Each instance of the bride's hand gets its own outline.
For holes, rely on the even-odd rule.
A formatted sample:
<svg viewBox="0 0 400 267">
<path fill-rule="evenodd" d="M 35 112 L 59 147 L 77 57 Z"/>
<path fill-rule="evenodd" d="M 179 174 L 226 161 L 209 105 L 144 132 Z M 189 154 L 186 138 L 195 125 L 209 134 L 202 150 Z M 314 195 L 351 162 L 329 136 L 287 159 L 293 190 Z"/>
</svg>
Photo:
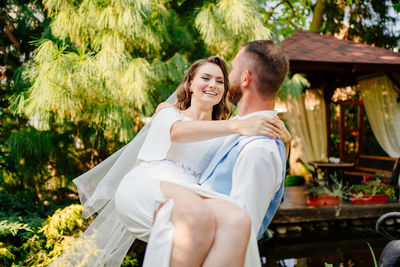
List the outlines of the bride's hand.
<svg viewBox="0 0 400 267">
<path fill-rule="evenodd" d="M 279 138 L 286 144 L 289 144 L 291 140 L 291 136 L 283 121 L 279 119 L 278 125 L 279 123 L 279 128 L 281 129 L 281 133 Z"/>
<path fill-rule="evenodd" d="M 241 135 L 264 135 L 273 138 L 277 138 L 277 139 L 281 138 L 284 142 L 290 135 L 287 130 L 282 121 L 277 117 L 254 116 L 244 120 L 239 120 L 237 121 L 239 125 L 238 130 Z"/>
</svg>

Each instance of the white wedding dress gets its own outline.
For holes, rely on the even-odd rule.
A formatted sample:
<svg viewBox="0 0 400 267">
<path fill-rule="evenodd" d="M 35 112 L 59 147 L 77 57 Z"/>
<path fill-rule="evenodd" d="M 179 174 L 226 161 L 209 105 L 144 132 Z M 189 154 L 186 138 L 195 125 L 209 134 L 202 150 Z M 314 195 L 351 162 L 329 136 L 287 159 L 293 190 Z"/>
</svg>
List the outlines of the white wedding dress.
<svg viewBox="0 0 400 267">
<path fill-rule="evenodd" d="M 184 186 L 202 196 L 232 201 L 228 196 L 205 189 L 198 185 L 198 179 L 207 166 L 216 152 L 223 143 L 224 138 L 217 138 L 200 142 L 184 143 L 171 143 L 170 138 L 170 129 L 173 123 L 179 120 L 191 120 L 172 108 L 164 108 L 154 116 L 146 137 L 137 157 L 136 163 L 120 182 L 112 199 L 107 203 L 87 230 L 59 257 L 50 265 L 55 266 L 119 266 L 134 240 L 138 238 L 148 243 L 143 267 L 169 267 L 173 236 L 173 225 L 169 220 L 173 205 L 173 200 L 169 200 L 160 210 L 153 225 L 153 212 L 160 202 L 166 202 L 160 188 L 160 181 L 166 181 Z M 252 232 L 246 256 L 246 267 L 260 266 L 257 243 L 254 230 Z"/>
</svg>

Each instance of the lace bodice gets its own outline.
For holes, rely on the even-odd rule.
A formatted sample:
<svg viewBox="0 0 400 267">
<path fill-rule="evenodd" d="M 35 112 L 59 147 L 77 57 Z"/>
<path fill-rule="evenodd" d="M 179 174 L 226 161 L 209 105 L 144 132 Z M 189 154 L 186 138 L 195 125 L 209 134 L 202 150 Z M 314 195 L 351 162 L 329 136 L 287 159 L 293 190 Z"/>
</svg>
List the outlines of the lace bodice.
<svg viewBox="0 0 400 267">
<path fill-rule="evenodd" d="M 216 138 L 214 139 L 206 140 L 206 141 L 186 143 L 172 143 L 167 155 L 167 159 L 171 160 L 175 162 L 180 163 L 185 167 L 188 167 L 193 170 L 197 174 L 202 174 L 209 164 L 213 156 L 217 150 L 219 146 L 217 143 L 221 140 Z"/>
</svg>

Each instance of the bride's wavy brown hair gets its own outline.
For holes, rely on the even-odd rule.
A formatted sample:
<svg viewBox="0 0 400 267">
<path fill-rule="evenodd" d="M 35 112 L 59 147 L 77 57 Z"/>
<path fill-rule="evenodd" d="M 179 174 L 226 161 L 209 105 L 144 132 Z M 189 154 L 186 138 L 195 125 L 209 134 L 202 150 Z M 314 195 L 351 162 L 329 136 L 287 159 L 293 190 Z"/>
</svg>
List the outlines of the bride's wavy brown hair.
<svg viewBox="0 0 400 267">
<path fill-rule="evenodd" d="M 232 108 L 230 103 L 227 98 L 227 94 L 229 86 L 228 74 L 227 67 L 225 61 L 220 58 L 216 56 L 212 56 L 206 59 L 200 59 L 193 63 L 185 73 L 183 82 L 179 85 L 176 91 L 177 100 L 176 107 L 181 110 L 185 110 L 191 106 L 191 94 L 189 90 L 190 83 L 194 77 L 199 67 L 207 63 L 215 64 L 220 67 L 223 73 L 224 83 L 224 93 L 222 98 L 220 102 L 213 107 L 212 118 L 214 120 L 228 119 L 231 113 Z"/>
</svg>

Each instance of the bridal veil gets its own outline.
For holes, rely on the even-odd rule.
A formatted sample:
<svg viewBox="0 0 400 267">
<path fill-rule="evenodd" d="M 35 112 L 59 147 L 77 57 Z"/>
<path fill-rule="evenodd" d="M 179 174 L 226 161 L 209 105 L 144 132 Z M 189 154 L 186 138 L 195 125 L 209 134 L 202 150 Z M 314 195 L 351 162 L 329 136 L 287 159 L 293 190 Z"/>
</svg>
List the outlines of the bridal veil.
<svg viewBox="0 0 400 267">
<path fill-rule="evenodd" d="M 140 131 L 133 140 L 92 169 L 73 180 L 77 187 L 81 203 L 84 206 L 83 217 L 88 218 L 96 213 L 99 213 L 85 232 L 77 239 L 57 258 L 48 266 L 120 266 L 135 238 L 141 238 L 130 233 L 120 219 L 115 209 L 113 200 L 116 190 L 124 176 L 134 167 L 138 153 L 143 144 L 151 124 L 151 120 Z M 166 101 L 172 104 L 176 103 L 176 94 L 174 92 Z"/>
</svg>

